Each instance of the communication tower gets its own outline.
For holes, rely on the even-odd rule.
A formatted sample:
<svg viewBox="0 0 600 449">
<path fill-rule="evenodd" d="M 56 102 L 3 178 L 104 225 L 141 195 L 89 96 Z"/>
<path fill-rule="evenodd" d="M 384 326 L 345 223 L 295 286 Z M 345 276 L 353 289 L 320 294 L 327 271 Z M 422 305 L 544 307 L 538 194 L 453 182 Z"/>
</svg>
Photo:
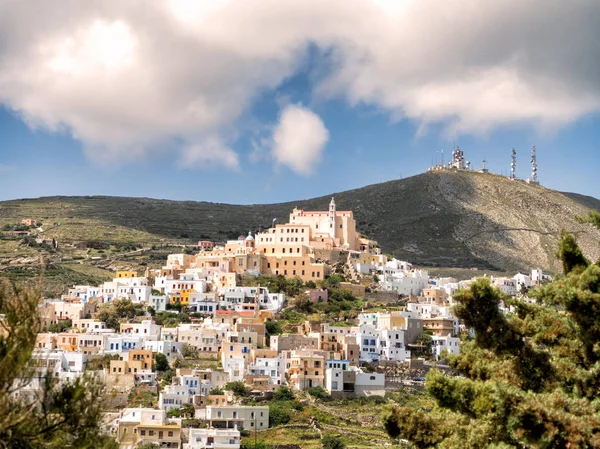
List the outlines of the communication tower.
<svg viewBox="0 0 600 449">
<path fill-rule="evenodd" d="M 482 173 L 488 173 L 489 171 L 486 166 L 487 162 L 488 161 L 484 159 L 482 162 L 482 169 L 479 171 Z"/>
<path fill-rule="evenodd" d="M 511 168 L 510 179 L 515 180 L 516 178 L 516 151 L 513 147 L 511 155 Z"/>
<path fill-rule="evenodd" d="M 531 159 L 531 177 L 529 181 L 529 183 L 535 184 L 539 184 L 537 173 L 538 169 L 536 155 L 536 148 L 535 144 L 532 148 Z"/>
<path fill-rule="evenodd" d="M 461 170 L 467 169 L 466 168 L 464 157 L 464 152 L 458 146 L 453 150 L 452 155 L 452 161 L 450 164 L 449 168 L 453 168 Z"/>
</svg>

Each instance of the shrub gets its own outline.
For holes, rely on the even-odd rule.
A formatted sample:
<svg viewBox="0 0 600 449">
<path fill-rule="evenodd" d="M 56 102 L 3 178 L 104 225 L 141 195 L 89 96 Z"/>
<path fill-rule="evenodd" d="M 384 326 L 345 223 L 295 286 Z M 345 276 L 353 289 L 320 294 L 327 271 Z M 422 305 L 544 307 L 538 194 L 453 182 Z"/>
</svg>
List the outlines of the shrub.
<svg viewBox="0 0 600 449">
<path fill-rule="evenodd" d="M 266 333 L 269 335 L 279 335 L 283 333 L 283 331 L 281 325 L 278 321 L 268 320 L 265 324 Z"/>
<path fill-rule="evenodd" d="M 269 406 L 269 426 L 275 426 L 287 424 L 291 419 L 291 415 L 288 408 L 285 407 L 280 404 L 275 403 L 271 403 Z"/>
<path fill-rule="evenodd" d="M 164 354 L 160 353 L 156 353 L 156 354 L 154 358 L 155 371 L 162 372 L 164 372 L 170 369 L 169 363 L 167 358 Z"/>
<path fill-rule="evenodd" d="M 306 389 L 306 392 L 314 398 L 326 401 L 331 399 L 331 397 L 327 391 L 322 387 L 318 386 L 319 387 L 311 387 Z"/>
<path fill-rule="evenodd" d="M 247 388 L 243 382 L 239 381 L 232 381 L 234 382 L 229 382 L 222 388 L 225 390 L 232 391 L 236 396 L 243 397 L 248 396 L 249 392 Z"/>
<path fill-rule="evenodd" d="M 289 387 L 285 386 L 280 386 L 278 390 L 274 393 L 273 398 L 273 399 L 277 401 L 281 401 L 294 400 L 294 395 L 292 391 Z"/>
<path fill-rule="evenodd" d="M 345 445 L 343 441 L 339 437 L 331 435 L 326 435 L 322 440 L 322 445 L 323 449 L 345 449 Z"/>
</svg>

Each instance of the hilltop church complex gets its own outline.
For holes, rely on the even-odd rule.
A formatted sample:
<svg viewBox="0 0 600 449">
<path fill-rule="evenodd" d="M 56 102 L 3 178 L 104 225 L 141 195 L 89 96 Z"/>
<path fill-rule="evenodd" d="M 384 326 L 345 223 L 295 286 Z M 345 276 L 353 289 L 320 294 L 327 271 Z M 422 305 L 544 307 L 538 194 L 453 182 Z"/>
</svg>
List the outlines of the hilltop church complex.
<svg viewBox="0 0 600 449">
<path fill-rule="evenodd" d="M 335 201 L 332 197 L 328 211 L 306 211 L 295 208 L 290 215 L 289 223 L 281 224 L 252 236 L 250 232 L 247 237 L 242 236 L 237 240 L 227 241 L 225 245 L 215 247 L 211 250 L 202 250 L 198 255 L 170 255 L 167 264 L 161 272 L 162 276 L 183 272 L 205 274 L 214 279 L 219 285 L 231 285 L 236 279 L 232 274 L 273 275 L 282 275 L 288 277 L 298 277 L 304 281 L 314 281 L 323 279 L 330 274 L 329 266 L 324 262 L 332 257 L 332 253 L 343 251 L 364 251 L 372 248 L 376 242 L 359 237 L 352 211 L 337 211 Z"/>
</svg>

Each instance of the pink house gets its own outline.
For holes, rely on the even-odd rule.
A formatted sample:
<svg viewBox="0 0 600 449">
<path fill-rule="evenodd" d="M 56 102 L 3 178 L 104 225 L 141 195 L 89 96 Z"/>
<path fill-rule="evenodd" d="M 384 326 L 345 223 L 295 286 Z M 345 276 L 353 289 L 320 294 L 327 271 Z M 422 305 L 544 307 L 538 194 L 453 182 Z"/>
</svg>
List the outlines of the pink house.
<svg viewBox="0 0 600 449">
<path fill-rule="evenodd" d="M 214 245 L 214 244 L 212 241 L 200 240 L 197 245 L 199 248 L 206 249 L 213 249 Z"/>
<path fill-rule="evenodd" d="M 311 289 L 304 292 L 309 296 L 311 302 L 327 302 L 328 300 L 328 291 L 325 289 Z"/>
</svg>

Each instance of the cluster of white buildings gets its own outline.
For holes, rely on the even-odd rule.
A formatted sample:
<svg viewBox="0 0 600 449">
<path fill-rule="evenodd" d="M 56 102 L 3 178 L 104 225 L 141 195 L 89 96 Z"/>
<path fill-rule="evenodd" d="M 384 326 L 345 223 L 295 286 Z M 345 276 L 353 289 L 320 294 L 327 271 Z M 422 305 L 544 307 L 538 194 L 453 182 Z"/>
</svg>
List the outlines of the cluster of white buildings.
<svg viewBox="0 0 600 449">
<path fill-rule="evenodd" d="M 266 429 L 269 425 L 269 408 L 265 406 L 240 406 L 231 392 L 220 390 L 229 382 L 242 381 L 256 394 L 271 392 L 285 384 L 296 391 L 320 386 L 333 395 L 383 396 L 385 392 L 385 374 L 367 372 L 360 367 L 365 363 L 409 363 L 414 350 L 422 349 L 423 330 L 430 330 L 433 354 L 438 359 L 446 352 L 458 355 L 460 348 L 459 333 L 464 330 L 452 311 L 454 293 L 473 282 L 444 278 L 431 279 L 427 271 L 416 269 L 409 263 L 381 255 L 372 241 L 358 237 L 351 211 L 337 211 L 333 199 L 327 212 L 294 210 L 289 224 L 279 225 L 255 236 L 244 236 L 221 247 L 204 246 L 198 255 L 171 254 L 162 270 L 148 270 L 143 277 L 132 271 L 118 271 L 114 279 L 99 286 L 79 285 L 73 287 L 60 299 L 47 299 L 39 306 L 43 326 L 70 321 L 71 329 L 62 333 L 39 333 L 33 358 L 37 365 L 37 377 L 30 380 L 24 394 L 35 391 L 47 373 L 65 383 L 83 375 L 89 360 L 107 355 L 114 356 L 102 374 L 108 385 L 121 387 L 156 386 L 155 358 L 159 353 L 172 362 L 183 357 L 185 351 L 195 351 L 202 357 L 219 361 L 219 369 L 177 368 L 171 383 L 160 390 L 157 409 L 129 408 L 116 415 L 109 426 L 124 448 L 150 443 L 169 448 L 181 448 L 181 420 L 166 417 L 171 410 L 192 406 L 196 418 L 206 421 L 208 429 L 191 429 L 185 448 L 240 448 L 240 429 Z M 237 286 L 238 276 L 244 274 L 269 274 L 317 281 L 327 277 L 328 268 L 317 255 L 336 250 L 348 251 L 348 263 L 355 281 L 367 275 L 374 280 L 380 290 L 408 298 L 407 305 L 398 311 L 359 314 L 355 323 L 304 322 L 294 333 L 267 336 L 266 322 L 285 306 L 286 296 L 259 286 Z M 146 316 L 131 323 L 121 323 L 118 330 L 107 328 L 106 324 L 93 318 L 100 305 L 124 298 L 145 306 Z M 545 279 L 541 270 L 534 270 L 531 275 L 519 274 L 513 277 L 491 277 L 490 282 L 508 295 L 517 296 Z M 147 310 L 164 311 L 176 305 L 202 316 L 191 322 L 173 327 L 163 327 L 153 322 Z M 328 290 L 314 289 L 308 293 L 312 302 L 328 301 Z M 346 283 L 344 287 L 361 287 L 364 294 L 365 285 Z"/>
</svg>

